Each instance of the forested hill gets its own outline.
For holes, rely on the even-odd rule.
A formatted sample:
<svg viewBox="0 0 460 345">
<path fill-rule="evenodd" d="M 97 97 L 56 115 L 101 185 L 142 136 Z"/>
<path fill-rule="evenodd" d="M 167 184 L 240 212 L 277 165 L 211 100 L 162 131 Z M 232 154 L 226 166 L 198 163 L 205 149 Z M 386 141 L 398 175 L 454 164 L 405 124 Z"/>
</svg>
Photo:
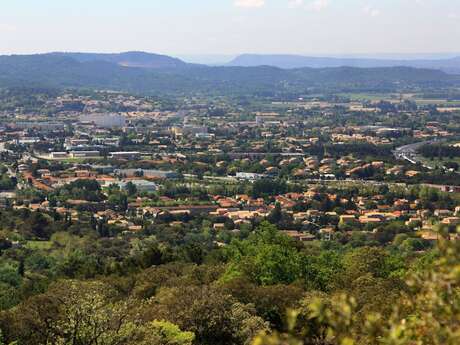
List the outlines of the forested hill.
<svg viewBox="0 0 460 345">
<path fill-rule="evenodd" d="M 86 59 L 81 55 L 78 61 L 75 56 L 63 54 L 42 54 L 44 55 L 0 56 L 0 87 L 26 86 L 88 88 L 108 89 L 141 93 L 185 93 L 198 92 L 239 94 L 244 93 L 262 93 L 303 92 L 311 88 L 332 89 L 343 91 L 354 90 L 388 90 L 399 89 L 410 86 L 460 86 L 460 76 L 449 75 L 441 71 L 405 67 L 371 68 L 366 69 L 349 67 L 327 68 L 316 69 L 306 68 L 287 70 L 269 66 L 251 67 L 213 67 L 185 64 L 159 68 L 147 68 L 122 66 L 116 62 Z"/>
<path fill-rule="evenodd" d="M 365 58 L 347 58 L 325 57 L 317 57 L 294 55 L 287 55 L 277 54 L 273 55 L 253 54 L 242 54 L 227 64 L 230 66 L 238 66 L 251 67 L 265 65 L 288 69 L 293 68 L 311 67 L 312 68 L 339 67 L 344 66 L 365 68 L 388 67 L 394 67 L 401 66 L 419 68 L 439 69 L 448 73 L 456 74 L 460 74 L 460 57 L 456 57 L 447 59 L 387 59 Z"/>
<path fill-rule="evenodd" d="M 81 62 L 88 62 L 101 61 L 113 63 L 122 66 L 130 67 L 153 68 L 178 68 L 187 66 L 188 64 L 180 59 L 164 55 L 135 51 L 130 52 L 116 53 L 110 53 L 106 54 L 102 53 L 65 53 L 59 52 L 48 54 L 51 55 L 69 57 Z"/>
</svg>

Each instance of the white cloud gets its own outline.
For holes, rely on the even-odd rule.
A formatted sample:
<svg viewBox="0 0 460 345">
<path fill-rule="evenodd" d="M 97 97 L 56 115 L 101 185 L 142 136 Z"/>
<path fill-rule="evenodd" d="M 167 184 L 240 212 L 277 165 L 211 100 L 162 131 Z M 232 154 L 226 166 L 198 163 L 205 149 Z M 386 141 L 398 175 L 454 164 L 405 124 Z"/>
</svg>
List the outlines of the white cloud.
<svg viewBox="0 0 460 345">
<path fill-rule="evenodd" d="M 235 0 L 234 4 L 236 7 L 251 8 L 259 8 L 264 6 L 265 4 L 265 0 Z"/>
<path fill-rule="evenodd" d="M 449 13 L 448 16 L 449 19 L 459 19 L 460 17 L 457 13 Z"/>
<path fill-rule="evenodd" d="M 323 10 L 329 6 L 329 0 L 313 0 L 305 6 L 306 9 L 319 12 Z"/>
<path fill-rule="evenodd" d="M 379 9 L 374 8 L 370 6 L 367 6 L 363 8 L 363 12 L 368 15 L 372 17 L 376 17 L 380 15 L 381 13 Z"/>
<path fill-rule="evenodd" d="M 290 0 L 288 3 L 288 7 L 292 9 L 302 8 L 311 11 L 319 12 L 327 8 L 330 4 L 330 0 L 311 0 L 307 2 L 309 3 L 305 3 L 305 0 Z"/>
<path fill-rule="evenodd" d="M 290 0 L 288 4 L 288 7 L 291 8 L 298 8 L 303 6 L 304 2 L 303 0 Z"/>
<path fill-rule="evenodd" d="M 15 26 L 4 23 L 0 23 L 0 32 L 13 32 L 17 30 L 17 28 Z"/>
</svg>

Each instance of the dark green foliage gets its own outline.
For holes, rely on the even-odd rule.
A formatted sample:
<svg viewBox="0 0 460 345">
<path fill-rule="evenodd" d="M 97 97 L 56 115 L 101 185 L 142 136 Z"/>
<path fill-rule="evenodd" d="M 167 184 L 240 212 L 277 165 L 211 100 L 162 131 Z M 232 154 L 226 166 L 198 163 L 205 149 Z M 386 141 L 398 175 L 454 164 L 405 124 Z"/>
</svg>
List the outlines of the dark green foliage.
<svg viewBox="0 0 460 345">
<path fill-rule="evenodd" d="M 67 184 L 58 190 L 57 191 L 57 197 L 63 200 L 70 199 L 84 200 L 96 202 L 104 199 L 104 195 L 102 194 L 100 185 L 96 180 L 80 179 Z"/>
<path fill-rule="evenodd" d="M 287 184 L 283 181 L 267 179 L 262 179 L 254 182 L 252 189 L 252 196 L 256 198 L 269 196 L 281 194 L 285 193 L 287 190 Z"/>
<path fill-rule="evenodd" d="M 0 87 L 26 86 L 49 87 L 53 88 L 70 87 L 102 88 L 147 93 L 168 93 L 207 92 L 212 94 L 234 92 L 240 94 L 247 92 L 267 96 L 285 92 L 302 91 L 309 87 L 319 87 L 328 89 L 355 90 L 393 90 L 397 81 L 399 85 L 437 85 L 442 86 L 459 84 L 457 76 L 446 75 L 442 71 L 418 69 L 403 67 L 364 69 L 347 67 L 316 69 L 307 68 L 288 70 L 265 66 L 257 67 L 213 67 L 188 65 L 179 68 L 145 69 L 119 66 L 115 63 L 98 60 L 90 60 L 82 58 L 80 62 L 69 56 L 47 54 L 43 55 L 15 56 L 0 56 Z M 273 91 L 274 87 L 279 88 L 278 92 Z"/>
<path fill-rule="evenodd" d="M 130 310 L 133 314 L 126 315 L 140 330 L 154 320 L 162 320 L 178 325 L 181 330 L 195 333 L 196 344 L 246 345 L 260 330 L 284 331 L 286 310 L 294 308 L 301 310 L 317 295 L 329 301 L 336 293 L 345 292 L 355 299 L 356 319 L 363 320 L 368 313 L 378 312 L 387 317 L 391 312 L 392 301 L 408 288 L 402 281 L 409 271 L 430 268 L 436 255 L 429 251 L 422 256 L 416 252 L 432 248 L 427 242 L 414 238 L 403 223 L 393 222 L 381 225 L 373 233 L 354 229 L 350 239 L 346 233 L 338 241 L 306 243 L 294 240 L 281 233 L 276 226 L 265 221 L 242 229 L 239 234 L 214 232 L 206 215 L 191 217 L 180 224 L 171 226 L 168 219 L 159 217 L 146 225 L 141 233 L 124 236 L 121 230 L 88 212 L 81 213 L 78 220 L 45 212 L 22 210 L 0 210 L 0 221 L 7 233 L 21 236 L 22 245 L 14 248 L 11 241 L 3 240 L 0 269 L 0 325 L 6 342 L 18 340 L 26 343 L 33 339 L 38 344 L 45 344 L 50 338 L 62 336 L 54 327 L 67 327 L 71 324 L 61 321 L 73 315 L 76 310 L 64 308 L 61 302 L 69 298 L 80 311 L 99 317 L 106 330 L 112 329 L 107 320 L 114 310 Z M 435 205 L 454 202 L 443 194 L 428 188 L 411 191 L 423 201 Z M 101 189 L 96 183 L 76 182 L 69 188 L 98 193 Z M 321 193 L 311 202 L 325 210 L 333 209 L 336 205 Z M 285 222 L 288 214 L 277 205 L 269 218 L 274 221 Z M 351 189 L 343 193 L 348 198 L 365 192 Z M 127 195 L 115 188 L 109 189 L 109 196 Z M 395 192 L 378 188 L 390 200 Z M 216 242 L 225 239 L 227 246 L 219 247 Z M 97 305 L 97 310 L 90 309 L 91 303 Z M 75 279 L 72 283 L 61 280 Z M 72 289 L 72 295 L 64 289 Z"/>
<path fill-rule="evenodd" d="M 434 144 L 432 145 L 425 145 L 419 148 L 419 152 L 425 157 L 432 158 L 449 158 L 451 159 L 456 157 L 460 157 L 460 147 L 456 147 L 452 145 Z"/>
</svg>

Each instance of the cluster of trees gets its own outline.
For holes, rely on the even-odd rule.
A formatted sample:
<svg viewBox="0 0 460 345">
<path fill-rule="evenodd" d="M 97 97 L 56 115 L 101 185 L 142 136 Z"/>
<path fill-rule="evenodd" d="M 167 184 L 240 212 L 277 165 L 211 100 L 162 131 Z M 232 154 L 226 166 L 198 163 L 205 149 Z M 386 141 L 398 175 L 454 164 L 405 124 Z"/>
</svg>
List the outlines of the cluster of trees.
<svg viewBox="0 0 460 345">
<path fill-rule="evenodd" d="M 341 157 L 352 154 L 358 157 L 363 157 L 372 156 L 377 158 L 379 157 L 383 157 L 387 158 L 391 156 L 391 146 L 378 146 L 373 144 L 365 143 L 351 143 L 347 144 L 336 145 L 328 144 L 318 144 L 311 146 L 308 150 L 309 153 L 316 156 L 323 157 L 326 151 L 330 155 L 334 157 Z"/>
<path fill-rule="evenodd" d="M 9 190 L 10 190 L 14 189 L 17 183 L 17 181 L 15 177 L 10 177 L 8 174 L 8 168 L 1 164 L 0 169 L 0 191 Z"/>
<path fill-rule="evenodd" d="M 16 111 L 19 109 L 26 113 L 35 113 L 44 112 L 49 113 L 45 103 L 50 99 L 56 97 L 60 92 L 54 89 L 49 88 L 19 87 L 12 87 L 5 89 L 0 89 L 0 111 Z"/>
<path fill-rule="evenodd" d="M 105 200 L 105 196 L 102 192 L 100 184 L 95 180 L 82 179 L 78 179 L 59 188 L 53 196 L 57 199 L 64 201 L 69 199 L 86 200 L 86 201 L 99 202 Z"/>
<path fill-rule="evenodd" d="M 259 335 L 254 341 L 254 345 L 270 344 L 277 345 L 330 344 L 345 345 L 374 344 L 402 345 L 417 344 L 455 344 L 459 342 L 458 326 L 460 319 L 459 300 L 460 302 L 459 255 L 459 242 L 452 243 L 442 240 L 440 247 L 440 256 L 427 268 L 419 270 L 410 274 L 405 282 L 406 286 L 401 293 L 393 297 L 393 306 L 388 316 L 376 311 L 360 313 L 358 299 L 348 294 L 336 294 L 330 298 L 316 297 L 307 304 L 288 313 L 288 326 L 286 332 Z"/>
<path fill-rule="evenodd" d="M 0 191 L 2 191 L 13 190 L 15 187 L 17 183 L 17 182 L 16 178 L 8 176 L 7 174 L 3 174 L 1 175 L 0 176 Z"/>
<path fill-rule="evenodd" d="M 193 344 L 250 344 L 257 336 L 274 338 L 305 339 L 307 345 L 328 334 L 325 322 L 312 318 L 312 307 L 321 301 L 321 311 L 332 317 L 327 308 L 337 308 L 338 303 L 351 303 L 350 315 L 357 326 L 372 313 L 378 313 L 383 320 L 393 314 L 393 303 L 412 288 L 404 281 L 407 276 L 430 267 L 439 253 L 433 250 L 420 255 L 416 250 L 399 251 L 397 246 L 406 239 L 400 238 L 394 247 L 344 246 L 337 242 L 304 245 L 281 234 L 276 227 L 266 222 L 260 224 L 255 231 L 242 233 L 222 248 L 215 245 L 215 237 L 204 220 L 200 231 L 188 233 L 166 225 L 151 226 L 143 236 L 131 238 L 101 236 L 88 218 L 88 224 L 72 221 L 47 219 L 49 227 L 56 227 L 64 221 L 69 223 L 51 236 L 50 241 L 15 247 L 8 243 L 1 248 L 0 283 L 0 327 L 4 343 L 33 344 Z M 287 336 L 286 310 L 296 311 L 297 323 Z M 355 329 L 356 337 L 365 335 L 365 331 Z M 350 296 L 342 301 L 336 297 L 344 293 Z M 339 314 L 334 322 L 344 322 Z M 304 327 L 315 333 L 306 334 Z M 342 344 L 331 339 L 330 344 Z"/>
<path fill-rule="evenodd" d="M 451 159 L 455 158 L 460 157 L 460 148 L 452 145 L 440 144 L 427 144 L 419 148 L 419 152 L 425 157 L 432 158 L 446 158 L 446 157 Z"/>
</svg>

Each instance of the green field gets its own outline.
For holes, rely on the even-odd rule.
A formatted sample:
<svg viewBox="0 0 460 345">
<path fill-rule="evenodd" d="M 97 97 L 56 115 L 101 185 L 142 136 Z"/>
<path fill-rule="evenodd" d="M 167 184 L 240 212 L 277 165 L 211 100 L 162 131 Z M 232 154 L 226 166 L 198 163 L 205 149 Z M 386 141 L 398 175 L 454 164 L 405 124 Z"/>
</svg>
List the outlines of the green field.
<svg viewBox="0 0 460 345">
<path fill-rule="evenodd" d="M 53 244 L 53 242 L 51 241 L 28 241 L 26 244 L 26 248 L 33 250 L 48 250 L 52 248 Z"/>
<path fill-rule="evenodd" d="M 460 106 L 460 100 L 450 101 L 443 99 L 412 99 L 412 101 L 414 101 L 419 105 L 428 105 L 433 104 L 440 105 L 449 106 L 453 107 Z"/>
<path fill-rule="evenodd" d="M 341 93 L 337 96 L 347 97 L 351 99 L 353 101 L 371 101 L 388 100 L 386 101 L 393 100 L 398 100 L 400 95 L 380 93 L 382 94 L 374 93 Z"/>
</svg>

